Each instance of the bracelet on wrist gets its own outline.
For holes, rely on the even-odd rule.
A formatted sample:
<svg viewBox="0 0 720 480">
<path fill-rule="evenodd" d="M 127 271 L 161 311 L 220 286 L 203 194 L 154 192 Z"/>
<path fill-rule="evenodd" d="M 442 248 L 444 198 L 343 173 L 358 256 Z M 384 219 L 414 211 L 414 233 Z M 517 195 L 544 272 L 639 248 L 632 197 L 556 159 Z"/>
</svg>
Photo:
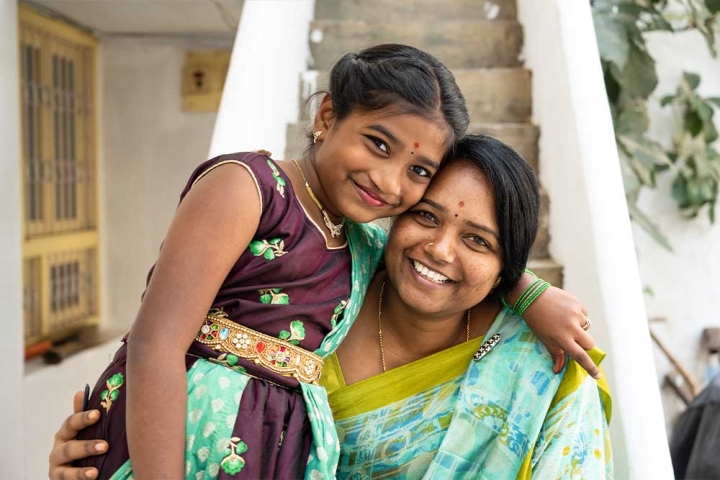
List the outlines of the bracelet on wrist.
<svg viewBox="0 0 720 480">
<path fill-rule="evenodd" d="M 529 286 L 523 291 L 516 301 L 514 307 L 508 304 L 504 297 L 500 298 L 503 305 L 515 312 L 517 315 L 522 316 L 534 301 L 546 290 L 552 285 L 550 283 L 542 279 L 538 278 Z"/>
</svg>

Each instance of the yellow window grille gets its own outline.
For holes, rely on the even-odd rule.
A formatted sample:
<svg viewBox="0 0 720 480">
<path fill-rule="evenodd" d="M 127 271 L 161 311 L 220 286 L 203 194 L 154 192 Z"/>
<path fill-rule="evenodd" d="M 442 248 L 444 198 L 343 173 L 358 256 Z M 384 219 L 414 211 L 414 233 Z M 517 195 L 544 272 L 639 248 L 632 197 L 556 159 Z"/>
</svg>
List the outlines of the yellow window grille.
<svg viewBox="0 0 720 480">
<path fill-rule="evenodd" d="M 23 239 L 25 340 L 27 344 L 68 335 L 81 327 L 97 323 L 98 303 L 98 264 L 96 126 L 95 87 L 96 39 L 91 35 L 61 21 L 44 16 L 26 5 L 20 5 L 19 15 L 20 81 L 21 85 L 23 201 L 24 235 Z"/>
</svg>

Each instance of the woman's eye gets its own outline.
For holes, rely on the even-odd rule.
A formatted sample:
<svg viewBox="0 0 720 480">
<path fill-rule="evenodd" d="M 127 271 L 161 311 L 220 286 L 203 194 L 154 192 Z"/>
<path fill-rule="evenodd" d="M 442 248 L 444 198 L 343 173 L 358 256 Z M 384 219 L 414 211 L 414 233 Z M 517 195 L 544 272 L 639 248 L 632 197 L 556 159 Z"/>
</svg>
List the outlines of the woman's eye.
<svg viewBox="0 0 720 480">
<path fill-rule="evenodd" d="M 472 242 L 479 246 L 489 248 L 490 246 L 482 237 L 476 236 L 475 236 L 470 237 L 470 238 Z"/>
<path fill-rule="evenodd" d="M 431 177 L 431 173 L 426 169 L 423 167 L 414 165 L 416 166 L 410 166 L 410 170 L 417 175 L 422 177 L 429 178 Z"/>
<path fill-rule="evenodd" d="M 429 212 L 425 211 L 417 211 L 414 213 L 422 219 L 431 222 L 435 222 L 435 218 L 433 214 Z"/>
<path fill-rule="evenodd" d="M 379 149 L 382 151 L 387 154 L 389 153 L 389 149 L 386 143 L 378 138 L 373 136 L 368 136 L 368 137 L 377 147 Z"/>
</svg>

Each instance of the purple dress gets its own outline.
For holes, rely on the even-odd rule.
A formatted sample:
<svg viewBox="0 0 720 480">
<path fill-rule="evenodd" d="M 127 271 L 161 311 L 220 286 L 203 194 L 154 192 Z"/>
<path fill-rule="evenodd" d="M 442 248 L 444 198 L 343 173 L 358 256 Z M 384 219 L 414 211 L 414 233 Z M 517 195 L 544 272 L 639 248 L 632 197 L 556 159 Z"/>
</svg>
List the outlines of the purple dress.
<svg viewBox="0 0 720 480">
<path fill-rule="evenodd" d="M 269 157 L 256 153 L 240 153 L 221 156 L 203 163 L 192 175 L 181 196 L 181 201 L 196 181 L 215 167 L 229 163 L 248 169 L 255 179 L 262 200 L 262 211 L 258 229 L 247 250 L 240 256 L 223 283 L 212 304 L 213 309 L 222 309 L 229 319 L 251 329 L 289 342 L 311 352 L 319 348 L 325 336 L 339 323 L 351 289 L 351 256 L 347 247 L 329 248 L 320 229 L 305 213 L 294 192 L 288 177 Z M 190 478 L 196 478 L 195 473 L 205 471 L 204 478 L 304 478 L 312 437 L 308 415 L 297 380 L 283 376 L 243 358 L 230 358 L 195 340 L 186 357 L 189 389 L 188 410 L 200 390 L 210 389 L 202 412 L 204 429 L 202 434 L 188 435 L 187 472 Z M 130 478 L 117 472 L 130 472 L 125 425 L 126 344 L 123 344 L 93 390 L 89 407 L 101 410 L 101 421 L 81 433 L 79 439 L 105 438 L 111 447 L 107 454 L 78 461 L 77 465 L 98 467 L 101 478 Z M 241 382 L 239 401 L 233 423 L 224 412 L 222 418 L 212 418 L 222 394 L 214 383 L 199 387 L 190 380 L 214 375 L 218 369 L 233 382 Z M 202 444 L 214 455 L 213 445 L 228 439 L 204 438 L 208 426 L 231 422 L 232 441 L 213 464 L 198 445 Z M 189 412 L 188 433 L 193 419 L 193 412 Z M 194 446 L 197 437 L 203 437 L 203 441 Z M 203 324 L 203 319 L 198 318 L 198 328 Z"/>
</svg>

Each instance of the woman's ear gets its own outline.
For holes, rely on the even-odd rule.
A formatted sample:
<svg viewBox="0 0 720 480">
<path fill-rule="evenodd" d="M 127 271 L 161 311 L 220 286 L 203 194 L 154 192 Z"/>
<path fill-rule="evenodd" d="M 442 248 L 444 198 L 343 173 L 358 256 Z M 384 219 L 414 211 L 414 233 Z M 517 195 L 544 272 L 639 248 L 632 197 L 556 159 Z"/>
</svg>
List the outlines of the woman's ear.
<svg viewBox="0 0 720 480">
<path fill-rule="evenodd" d="M 325 94 L 322 99 L 315 116 L 313 127 L 313 132 L 321 131 L 326 132 L 330 130 L 334 124 L 335 118 L 333 114 L 332 101 L 329 94 Z"/>
</svg>

